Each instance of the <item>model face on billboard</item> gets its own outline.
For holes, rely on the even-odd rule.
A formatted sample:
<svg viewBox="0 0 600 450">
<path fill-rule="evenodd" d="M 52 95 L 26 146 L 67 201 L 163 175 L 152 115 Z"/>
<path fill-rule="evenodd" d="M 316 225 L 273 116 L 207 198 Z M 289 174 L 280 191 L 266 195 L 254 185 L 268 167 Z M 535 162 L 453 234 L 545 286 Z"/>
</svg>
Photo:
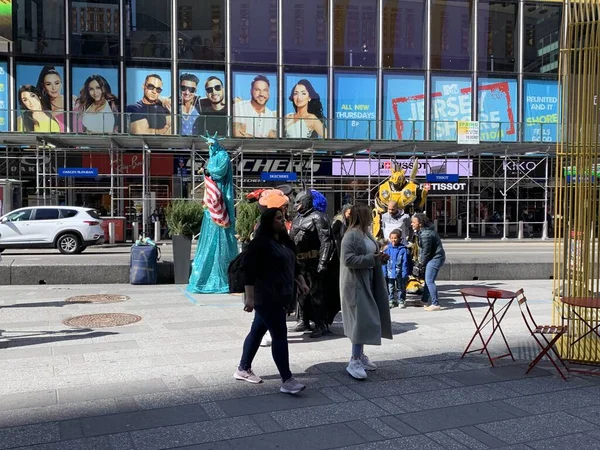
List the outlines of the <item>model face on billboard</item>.
<svg viewBox="0 0 600 450">
<path fill-rule="evenodd" d="M 146 81 L 144 85 L 144 97 L 148 103 L 154 103 L 158 102 L 161 91 L 162 93 L 162 88 L 163 84 L 161 80 L 155 77 L 149 77 Z"/>
<path fill-rule="evenodd" d="M 197 89 L 197 83 L 190 80 L 182 80 L 180 84 L 181 98 L 183 102 L 187 104 L 189 102 L 193 101 L 196 95 Z"/>
<path fill-rule="evenodd" d="M 296 108 L 299 109 L 303 108 L 307 106 L 311 99 L 307 89 L 303 84 L 297 84 L 294 89 L 292 96 L 293 102 Z"/>
<path fill-rule="evenodd" d="M 207 97 L 212 104 L 218 104 L 222 102 L 224 97 L 224 92 L 222 82 L 218 79 L 214 78 L 206 82 L 205 89 Z"/>
<path fill-rule="evenodd" d="M 61 96 L 62 86 L 62 80 L 58 74 L 48 73 L 44 78 L 43 83 L 43 87 L 48 96 L 53 101 Z"/>
<path fill-rule="evenodd" d="M 21 93 L 21 98 L 22 105 L 30 111 L 40 111 L 42 110 L 40 97 L 33 92 L 26 91 Z"/>
<path fill-rule="evenodd" d="M 88 88 L 88 92 L 93 101 L 97 103 L 103 100 L 104 94 L 103 90 L 98 81 L 94 80 L 93 80 L 89 83 Z"/>
<path fill-rule="evenodd" d="M 254 81 L 251 91 L 252 101 L 262 107 L 264 107 L 268 101 L 270 97 L 270 88 L 268 83 L 262 80 Z"/>
</svg>

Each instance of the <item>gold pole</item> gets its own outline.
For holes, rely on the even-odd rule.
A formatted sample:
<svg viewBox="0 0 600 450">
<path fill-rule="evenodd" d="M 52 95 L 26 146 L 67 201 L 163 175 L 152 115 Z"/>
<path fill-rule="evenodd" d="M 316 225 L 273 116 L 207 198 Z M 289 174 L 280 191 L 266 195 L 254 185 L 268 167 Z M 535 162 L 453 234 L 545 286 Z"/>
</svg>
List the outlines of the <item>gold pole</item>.
<svg viewBox="0 0 600 450">
<path fill-rule="evenodd" d="M 573 319 L 578 315 L 593 325 L 600 323 L 598 308 L 574 308 L 565 314 L 559 297 L 593 297 L 600 303 L 600 267 L 598 241 L 600 186 L 598 179 L 600 163 L 599 141 L 600 65 L 600 0 L 563 0 L 564 14 L 559 65 L 561 101 L 561 124 L 559 141 L 557 145 L 554 240 L 554 301 L 553 316 L 556 324 L 566 315 Z M 582 320 L 570 320 L 568 339 L 562 342 L 561 351 L 569 360 L 582 363 L 600 363 L 600 339 Z"/>
</svg>

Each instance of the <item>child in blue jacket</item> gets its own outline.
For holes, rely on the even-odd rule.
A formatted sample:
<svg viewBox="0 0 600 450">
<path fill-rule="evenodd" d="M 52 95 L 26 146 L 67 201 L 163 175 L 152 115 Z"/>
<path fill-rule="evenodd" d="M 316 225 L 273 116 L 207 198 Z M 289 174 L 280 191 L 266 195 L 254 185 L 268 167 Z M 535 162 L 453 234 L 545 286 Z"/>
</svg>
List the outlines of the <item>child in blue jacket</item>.
<svg viewBox="0 0 600 450">
<path fill-rule="evenodd" d="M 409 252 L 402 242 L 402 234 L 400 230 L 396 229 L 390 233 L 389 238 L 390 243 L 384 251 L 389 257 L 388 263 L 383 266 L 384 275 L 387 281 L 388 291 L 389 296 L 390 308 L 400 306 L 405 307 L 406 293 L 406 287 L 410 270 L 411 261 Z M 398 302 L 398 293 L 400 298 Z"/>
</svg>

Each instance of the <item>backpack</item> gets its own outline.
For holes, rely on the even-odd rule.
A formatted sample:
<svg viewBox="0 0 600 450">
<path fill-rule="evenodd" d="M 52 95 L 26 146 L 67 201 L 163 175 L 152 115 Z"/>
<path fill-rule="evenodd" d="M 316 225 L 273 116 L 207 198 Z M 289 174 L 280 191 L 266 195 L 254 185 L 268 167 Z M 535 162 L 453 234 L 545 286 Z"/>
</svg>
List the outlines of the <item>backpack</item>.
<svg viewBox="0 0 600 450">
<path fill-rule="evenodd" d="M 228 273 L 229 293 L 244 293 L 245 289 L 243 273 L 243 261 L 247 251 L 243 251 L 234 258 L 229 265 L 228 269 Z"/>
</svg>

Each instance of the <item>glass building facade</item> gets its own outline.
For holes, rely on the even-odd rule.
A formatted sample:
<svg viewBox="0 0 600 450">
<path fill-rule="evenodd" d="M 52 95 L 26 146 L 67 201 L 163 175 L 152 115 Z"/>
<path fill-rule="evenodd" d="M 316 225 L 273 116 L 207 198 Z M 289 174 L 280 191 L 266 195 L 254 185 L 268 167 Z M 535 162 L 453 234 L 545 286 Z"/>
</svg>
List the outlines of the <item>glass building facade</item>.
<svg viewBox="0 0 600 450">
<path fill-rule="evenodd" d="M 3 106 L 0 126 L 3 131 L 190 135 L 207 131 L 235 137 L 314 139 L 368 139 L 457 141 L 457 120 L 478 120 L 483 142 L 556 142 L 557 132 L 559 32 L 562 4 L 555 2 L 468 0 L 14 0 L 13 42 L 1 56 L 0 66 L 6 82 L 0 96 Z M 51 114 L 33 120 L 26 100 L 33 94 Z M 107 101 L 94 105 L 93 88 Z"/>
</svg>

